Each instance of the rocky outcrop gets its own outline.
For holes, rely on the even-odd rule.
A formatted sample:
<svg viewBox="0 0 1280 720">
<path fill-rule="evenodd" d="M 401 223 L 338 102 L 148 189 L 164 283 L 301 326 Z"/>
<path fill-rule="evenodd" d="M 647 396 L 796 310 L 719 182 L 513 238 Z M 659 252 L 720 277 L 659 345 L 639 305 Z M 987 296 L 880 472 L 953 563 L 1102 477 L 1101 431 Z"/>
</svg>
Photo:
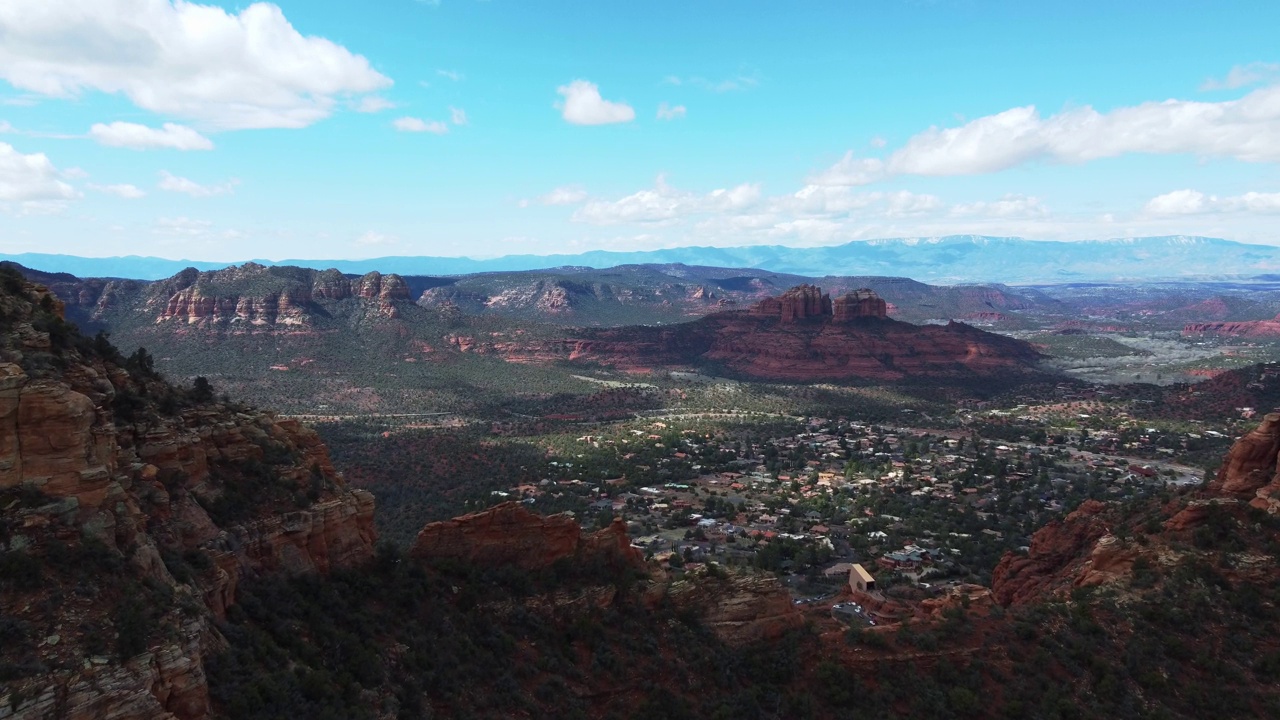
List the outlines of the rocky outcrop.
<svg viewBox="0 0 1280 720">
<path fill-rule="evenodd" d="M 1211 335 L 1256 338 L 1269 338 L 1280 337 L 1280 316 L 1269 320 L 1187 323 L 1183 329 L 1183 335 Z"/>
<path fill-rule="evenodd" d="M 835 300 L 833 304 L 833 318 L 836 323 L 843 323 L 863 318 L 884 319 L 888 317 L 887 303 L 872 290 L 863 288 L 847 294 Z"/>
<path fill-rule="evenodd" d="M 1075 587 L 1098 542 L 1111 534 L 1105 516 L 1107 506 L 1103 503 L 1088 499 L 1078 508 L 1063 519 L 1054 521 L 1035 533 L 1026 556 L 1010 552 L 1004 556 L 994 570 L 992 576 L 992 593 L 997 602 L 1006 606 L 1040 601 Z"/>
<path fill-rule="evenodd" d="M 576 521 L 569 515 L 542 516 L 530 511 L 520 502 L 507 502 L 481 512 L 427 525 L 419 533 L 410 551 L 410 556 L 429 562 L 451 561 L 484 566 L 514 566 L 528 570 L 542 569 L 566 559 L 580 565 L 604 564 L 617 567 L 643 567 L 643 554 L 632 545 L 620 518 L 607 528 L 592 534 L 584 534 Z"/>
<path fill-rule="evenodd" d="M 143 369 L 131 373 L 114 364 L 115 352 L 102 352 L 34 330 L 31 321 L 43 289 L 28 286 L 23 297 L 0 294 L 8 331 L 0 334 L 0 526 L 0 554 L 48 560 L 40 585 L 18 591 L 0 584 L 0 613 L 24 627 L 39 628 L 44 639 L 34 650 L 0 646 L 0 660 L 30 662 L 30 655 L 8 657 L 7 652 L 37 653 L 39 671 L 6 684 L 0 717 L 132 718 L 145 717 L 206 718 L 210 707 L 201 656 L 222 642 L 211 621 L 234 602 L 237 582 L 248 574 L 322 572 L 359 563 L 373 556 L 373 496 L 346 488 L 316 433 L 296 422 L 246 408 L 182 401 L 183 393 Z M 155 609 L 164 633 L 141 633 L 142 652 L 123 657 L 102 656 L 101 641 L 89 642 L 88 634 L 123 632 L 111 612 L 128 585 L 161 589 L 172 601 Z M 34 346 L 55 355 L 58 363 L 28 371 L 15 362 Z M 74 566 L 75 575 L 64 576 L 55 558 L 80 551 L 99 563 Z M 176 561 L 196 563 L 183 576 Z M 167 397 L 173 406 L 165 411 L 157 400 Z M 60 312 L 59 304 L 44 302 L 50 312 Z"/>
<path fill-rule="evenodd" d="M 1280 472 L 1277 467 L 1280 454 L 1280 413 L 1268 413 L 1258 427 L 1238 440 L 1229 451 L 1217 476 L 1208 488 L 1211 493 L 1241 500 L 1271 513 L 1280 512 Z"/>
<path fill-rule="evenodd" d="M 803 284 L 788 290 L 778 297 L 765 299 L 756 304 L 749 311 L 753 316 L 777 319 L 783 323 L 793 323 L 811 318 L 832 316 L 832 302 L 830 296 L 822 293 L 821 289 L 813 285 Z"/>
<path fill-rule="evenodd" d="M 311 290 L 312 296 L 316 301 L 335 301 L 344 300 L 352 296 L 351 281 L 339 271 L 335 269 L 329 269 L 317 273 L 313 281 Z"/>
<path fill-rule="evenodd" d="M 723 578 L 700 577 L 693 581 L 682 581 L 672 584 L 667 593 L 673 605 L 678 608 L 691 610 L 702 615 L 702 622 L 726 643 L 739 646 L 776 638 L 804 624 L 804 617 L 793 603 L 790 595 L 774 575 L 734 575 Z"/>
<path fill-rule="evenodd" d="M 376 300 L 380 302 L 409 301 L 410 297 L 408 286 L 400 275 L 390 274 L 384 275 L 376 271 L 363 275 L 354 285 L 354 294 L 358 297 L 368 300 Z"/>
</svg>

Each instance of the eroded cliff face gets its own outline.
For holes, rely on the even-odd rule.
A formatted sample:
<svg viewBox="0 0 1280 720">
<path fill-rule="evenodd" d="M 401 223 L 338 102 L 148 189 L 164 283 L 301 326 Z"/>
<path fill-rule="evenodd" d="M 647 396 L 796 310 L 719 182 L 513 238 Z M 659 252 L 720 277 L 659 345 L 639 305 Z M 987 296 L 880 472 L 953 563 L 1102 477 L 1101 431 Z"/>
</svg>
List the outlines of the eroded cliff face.
<svg viewBox="0 0 1280 720">
<path fill-rule="evenodd" d="M 511 565 L 528 570 L 543 569 L 565 559 L 579 565 L 605 564 L 616 567 L 643 567 L 643 554 L 632 546 L 621 519 L 617 520 L 609 527 L 591 534 L 584 534 L 575 519 L 567 515 L 542 516 L 532 512 L 519 502 L 507 502 L 483 511 L 427 525 L 419 533 L 410 551 L 411 557 L 430 562 L 450 561 L 483 566 Z"/>
<path fill-rule="evenodd" d="M 676 607 L 702 613 L 702 622 L 727 644 L 740 646 L 777 638 L 804 624 L 804 617 L 791 600 L 791 596 L 776 577 L 771 575 L 735 575 L 722 578 L 700 577 L 693 581 L 675 582 L 667 591 L 667 595 Z"/>
<path fill-rule="evenodd" d="M 1137 564 L 1168 570 L 1195 560 L 1215 564 L 1216 543 L 1229 536 L 1244 534 L 1247 528 L 1265 534 L 1265 526 L 1248 513 L 1261 510 L 1274 515 L 1280 508 L 1280 475 L 1277 471 L 1277 458 L 1280 453 L 1280 413 L 1271 413 L 1253 430 L 1239 439 L 1227 454 L 1216 478 L 1203 488 L 1170 499 L 1163 507 L 1145 509 L 1145 516 L 1122 513 L 1118 507 L 1089 499 L 1062 520 L 1049 523 L 1034 534 L 1027 554 L 1007 553 L 993 571 L 992 594 L 1003 605 L 1031 604 L 1062 596 L 1073 589 L 1107 585 L 1131 579 Z M 1239 557 L 1220 572 L 1233 582 L 1254 583 L 1271 582 L 1272 567 L 1250 549 L 1233 546 Z"/>
<path fill-rule="evenodd" d="M 246 331 L 306 331 L 331 304 L 354 298 L 383 317 L 399 317 L 398 304 L 411 301 L 408 284 L 399 275 L 372 272 L 354 280 L 333 269 L 321 271 L 292 267 L 268 267 L 252 262 L 215 271 L 202 272 L 190 268 L 164 280 L 150 283 L 128 280 L 77 280 L 57 283 L 52 289 L 69 304 L 77 318 L 99 321 L 121 313 L 126 318 L 140 314 L 155 324 L 176 324 L 205 328 L 231 328 Z"/>
<path fill-rule="evenodd" d="M 1213 335 L 1256 338 L 1269 338 L 1280 337 L 1280 316 L 1269 320 L 1212 322 L 1204 323 L 1189 323 L 1184 326 L 1183 333 L 1187 335 Z"/>
<path fill-rule="evenodd" d="M 1216 478 L 1209 486 L 1210 491 L 1248 502 L 1253 506 L 1273 514 L 1280 512 L 1280 471 L 1277 460 L 1280 455 L 1280 413 L 1269 413 L 1258 427 L 1238 440 L 1230 450 Z"/>
<path fill-rule="evenodd" d="M 1004 555 L 992 574 L 992 591 L 997 602 L 1007 605 L 1043 601 L 1066 589 L 1074 586 L 1096 543 L 1110 533 L 1104 516 L 1108 506 L 1101 502 L 1088 500 L 1062 520 L 1054 521 L 1037 531 L 1025 556 L 1012 553 Z"/>
<path fill-rule="evenodd" d="M 0 660 L 25 668 L 0 687 L 0 716 L 18 718 L 207 717 L 210 705 L 201 657 L 223 643 L 212 623 L 234 602 L 236 584 L 246 575 L 271 572 L 308 573 L 359 563 L 373 555 L 373 496 L 346 488 L 314 430 L 249 408 L 207 403 L 168 385 L 146 367 L 124 368 L 113 351 L 76 341 L 73 329 L 58 324 L 62 307 L 44 299 L 43 287 L 0 290 L 0 363 L 0 555 L 16 579 L 0 578 L 0 611 L 20 636 L 0 649 Z"/>
</svg>

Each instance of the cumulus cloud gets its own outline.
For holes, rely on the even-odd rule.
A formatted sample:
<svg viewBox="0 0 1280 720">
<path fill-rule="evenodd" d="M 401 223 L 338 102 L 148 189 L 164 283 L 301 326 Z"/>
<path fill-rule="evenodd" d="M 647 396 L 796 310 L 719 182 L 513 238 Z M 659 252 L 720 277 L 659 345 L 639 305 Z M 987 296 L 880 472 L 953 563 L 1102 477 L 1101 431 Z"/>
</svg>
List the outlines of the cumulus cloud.
<svg viewBox="0 0 1280 720">
<path fill-rule="evenodd" d="M 916 135 L 886 159 L 855 157 L 851 152 L 833 166 L 811 178 L 811 182 L 834 185 L 865 185 L 891 176 L 912 175 L 935 176 L 984 174 L 1001 171 L 1034 161 L 1077 163 L 1129 154 L 1190 154 L 1205 157 L 1231 158 L 1246 162 L 1280 162 L 1280 84 L 1256 90 L 1237 100 L 1212 103 L 1170 100 L 1125 107 L 1103 113 L 1086 106 L 1043 118 L 1033 106 L 1019 107 L 982 117 L 955 128 L 932 128 Z"/>
<path fill-rule="evenodd" d="M 8 0 L 0 4 L 0 77 L 20 89 L 45 96 L 72 97 L 88 90 L 123 94 L 138 107 L 166 115 L 185 118 L 214 129 L 295 128 L 307 126 L 328 116 L 339 98 L 376 91 L 391 85 L 391 80 L 374 70 L 367 59 L 327 39 L 299 34 L 276 4 L 255 3 L 234 14 L 217 7 L 176 0 Z"/>
<path fill-rule="evenodd" d="M 146 196 L 147 192 L 131 184 L 114 184 L 106 185 L 88 184 L 89 189 L 102 193 L 112 195 L 124 199 L 139 199 Z"/>
<path fill-rule="evenodd" d="M 396 103 L 390 101 L 380 96 L 374 95 L 368 95 L 359 99 L 354 108 L 356 112 L 368 114 L 376 113 L 397 107 Z"/>
<path fill-rule="evenodd" d="M 1207 91 L 1227 89 L 1235 89 L 1259 83 L 1272 81 L 1280 78 L 1280 63 L 1266 62 L 1255 62 L 1242 65 L 1234 66 L 1224 78 L 1209 78 L 1199 87 L 1203 91 Z"/>
<path fill-rule="evenodd" d="M 442 134 L 448 133 L 449 129 L 447 124 L 441 121 L 431 120 L 425 120 L 413 117 L 404 117 L 396 119 L 392 123 L 393 127 L 402 132 Z"/>
<path fill-rule="evenodd" d="M 660 120 L 673 120 L 678 118 L 682 118 L 686 116 L 686 110 L 685 106 L 681 105 L 670 106 L 665 100 L 658 105 L 656 117 Z"/>
<path fill-rule="evenodd" d="M 554 189 L 536 200 L 539 204 L 552 206 L 573 205 L 583 202 L 589 195 L 584 188 L 577 186 L 562 186 Z"/>
<path fill-rule="evenodd" d="M 614 102 L 603 99 L 596 84 L 584 80 L 576 80 L 557 89 L 557 93 L 563 97 L 563 101 L 557 103 L 556 108 L 561 110 L 563 119 L 572 124 L 579 125 L 597 125 L 629 122 L 635 119 L 634 108 L 624 103 Z"/>
<path fill-rule="evenodd" d="M 857 157 L 851 152 L 847 152 L 841 160 L 826 170 L 811 177 L 809 182 L 813 184 L 831 186 L 853 186 L 870 184 L 882 179 L 885 174 L 884 160 L 876 158 L 863 158 Z"/>
<path fill-rule="evenodd" d="M 811 216 L 840 217 L 866 210 L 873 210 L 876 214 L 887 217 L 902 217 L 918 215 L 937 211 L 944 207 L 943 201 L 934 195 L 915 193 L 906 190 L 892 191 L 856 191 L 849 187 L 829 186 L 810 184 L 792 194 L 771 197 L 763 204 L 779 217 Z"/>
<path fill-rule="evenodd" d="M 212 141 L 191 128 L 179 124 L 167 123 L 158 129 L 139 124 L 124 122 L 115 122 L 108 124 L 96 123 L 89 130 L 89 136 L 102 145 L 140 150 L 145 149 L 209 150 L 214 148 Z"/>
<path fill-rule="evenodd" d="M 1048 209 L 1038 197 L 1015 194 L 1008 194 L 995 201 L 981 201 L 959 204 L 952 209 L 952 214 L 959 216 L 971 216 L 975 215 L 999 218 L 1023 218 L 1040 217 L 1048 215 Z"/>
<path fill-rule="evenodd" d="M 1280 213 L 1280 193 L 1270 193 L 1248 192 L 1241 195 L 1221 197 L 1190 189 L 1182 189 L 1163 194 L 1152 199 L 1145 204 L 1144 210 L 1147 214 L 1159 216 L 1176 215 L 1191 215 L 1209 213 L 1249 212 L 1254 213 Z"/>
<path fill-rule="evenodd" d="M 66 202 L 78 198 L 81 194 L 69 184 L 60 179 L 60 173 L 44 153 L 23 154 L 8 144 L 0 142 L 0 207 L 10 210 L 16 208 L 22 212 L 38 212 L 61 209 Z"/>
<path fill-rule="evenodd" d="M 463 75 L 459 72 L 453 70 L 439 69 L 435 72 L 439 76 L 455 82 L 459 81 L 463 79 Z"/>
<path fill-rule="evenodd" d="M 468 124 L 468 117 L 465 110 L 451 106 L 449 107 L 450 117 L 450 121 L 457 126 L 463 126 Z"/>
<path fill-rule="evenodd" d="M 744 184 L 729 189 L 718 189 L 706 194 L 701 194 L 680 190 L 669 185 L 663 176 L 658 176 L 654 188 L 643 190 L 617 200 L 593 200 L 576 210 L 571 219 L 575 221 L 599 225 L 607 225 L 640 222 L 665 222 L 693 215 L 714 212 L 740 211 L 758 202 L 761 197 L 760 185 Z"/>
<path fill-rule="evenodd" d="M 167 171 L 160 171 L 161 180 L 158 184 L 158 188 L 165 191 L 181 193 L 197 198 L 201 198 L 232 194 L 240 181 L 233 179 L 219 185 L 202 185 L 186 178 L 173 175 Z"/>
</svg>

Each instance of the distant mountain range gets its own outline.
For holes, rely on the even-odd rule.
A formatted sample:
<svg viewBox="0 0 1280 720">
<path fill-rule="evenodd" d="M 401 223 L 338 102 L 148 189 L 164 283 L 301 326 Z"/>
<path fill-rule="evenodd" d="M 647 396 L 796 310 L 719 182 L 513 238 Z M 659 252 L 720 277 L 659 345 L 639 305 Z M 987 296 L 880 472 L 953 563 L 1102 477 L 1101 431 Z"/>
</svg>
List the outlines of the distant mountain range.
<svg viewBox="0 0 1280 720">
<path fill-rule="evenodd" d="M 1225 278 L 1280 273 L 1280 247 L 1247 244 L 1215 238 L 1171 236 L 1072 242 L 1046 241 L 980 236 L 950 236 L 938 238 L 905 238 L 851 242 L 837 246 L 797 248 L 783 246 L 689 247 L 637 252 L 595 251 L 572 255 L 513 255 L 483 260 L 465 258 L 396 256 L 359 260 L 255 260 L 263 265 L 288 265 L 361 274 L 371 271 L 409 275 L 458 275 L 485 272 L 532 270 L 569 266 L 605 268 L 628 264 L 677 264 L 752 269 L 806 276 L 900 276 L 936 283 L 990 282 L 1036 283 Z M 65 272 L 84 277 L 111 277 L 154 280 L 169 277 L 188 267 L 212 271 L 235 263 L 176 260 L 137 256 L 94 258 L 52 254 L 26 253 L 0 257 L 48 272 Z"/>
</svg>

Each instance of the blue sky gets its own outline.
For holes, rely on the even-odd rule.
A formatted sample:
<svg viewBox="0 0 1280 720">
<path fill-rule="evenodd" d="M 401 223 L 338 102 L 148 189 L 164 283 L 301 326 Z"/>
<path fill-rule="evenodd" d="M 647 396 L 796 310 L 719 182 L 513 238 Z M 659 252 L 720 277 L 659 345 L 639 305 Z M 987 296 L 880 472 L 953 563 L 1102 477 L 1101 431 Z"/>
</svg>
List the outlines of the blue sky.
<svg viewBox="0 0 1280 720">
<path fill-rule="evenodd" d="M 870 238 L 975 233 L 1067 240 L 1163 234 L 1199 234 L 1280 245 L 1280 2 L 1105 2 L 1039 3 L 966 0 L 611 2 L 282 0 L 275 4 L 185 3 L 168 0 L 6 0 L 0 11 L 0 253 L 137 254 L 208 260 L 543 253 L 701 245 L 825 245 Z"/>
</svg>

